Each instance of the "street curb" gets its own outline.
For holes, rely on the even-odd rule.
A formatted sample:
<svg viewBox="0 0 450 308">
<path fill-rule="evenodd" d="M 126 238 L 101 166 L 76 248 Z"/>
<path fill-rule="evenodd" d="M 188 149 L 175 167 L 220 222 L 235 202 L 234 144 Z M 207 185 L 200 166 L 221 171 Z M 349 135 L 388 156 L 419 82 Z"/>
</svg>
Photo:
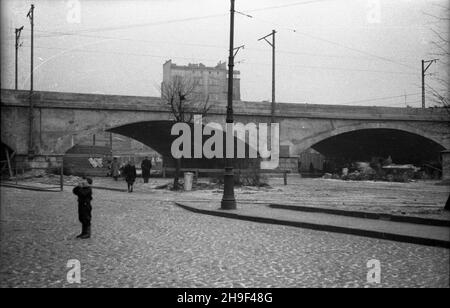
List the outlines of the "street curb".
<svg viewBox="0 0 450 308">
<path fill-rule="evenodd" d="M 34 191 L 51 192 L 60 192 L 62 191 L 58 188 L 60 187 L 50 188 L 44 188 L 33 186 L 22 185 L 20 184 L 0 183 L 0 187 L 1 186 L 12 188 L 28 190 Z M 127 190 L 125 189 L 114 188 L 110 188 L 98 186 L 92 186 L 93 189 L 106 190 L 120 192 L 127 192 Z M 76 187 L 76 185 L 63 185 L 66 187 Z"/>
<path fill-rule="evenodd" d="M 38 187 L 34 186 L 20 185 L 21 184 L 0 183 L 0 186 L 12 188 L 28 190 L 34 191 L 49 192 L 61 192 L 60 188 L 59 187 L 49 188 Z"/>
<path fill-rule="evenodd" d="M 127 190 L 126 189 L 112 188 L 105 187 L 99 186 L 92 186 L 93 189 L 106 190 L 120 192 L 127 192 Z M 68 186 L 75 187 L 75 185 L 66 185 Z"/>
<path fill-rule="evenodd" d="M 179 202 L 175 202 L 176 205 L 184 209 L 192 212 L 214 216 L 248 221 L 262 223 L 288 226 L 314 230 L 346 234 L 393 241 L 436 247 L 450 249 L 450 241 L 447 241 L 410 236 L 382 232 L 351 228 L 329 225 L 317 224 L 294 221 L 283 220 L 272 218 L 243 215 L 219 210 L 216 211 L 199 209 L 185 205 Z"/>
<path fill-rule="evenodd" d="M 383 220 L 387 220 L 397 222 L 411 223 L 425 225 L 450 227 L 450 221 L 448 220 L 437 219 L 408 216 L 404 216 L 389 214 L 370 212 L 356 211 L 342 210 L 338 209 L 318 208 L 302 206 L 291 205 L 275 204 L 269 204 L 269 207 L 279 209 L 307 212 L 324 213 L 328 214 L 344 216 L 362 218 Z"/>
</svg>

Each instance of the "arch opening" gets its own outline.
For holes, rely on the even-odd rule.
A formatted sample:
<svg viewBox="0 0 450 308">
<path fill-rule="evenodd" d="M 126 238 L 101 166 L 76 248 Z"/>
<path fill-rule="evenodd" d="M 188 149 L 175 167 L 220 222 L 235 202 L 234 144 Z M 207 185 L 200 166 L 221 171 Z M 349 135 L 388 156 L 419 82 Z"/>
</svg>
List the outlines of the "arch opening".
<svg viewBox="0 0 450 308">
<path fill-rule="evenodd" d="M 391 158 L 394 164 L 412 164 L 418 167 L 429 168 L 436 170 L 441 167 L 440 154 L 445 148 L 436 142 L 420 135 L 400 130 L 392 129 L 361 129 L 359 130 L 342 133 L 325 139 L 314 144 L 311 149 L 320 153 L 323 157 L 325 162 L 331 162 L 335 169 L 345 167 L 354 162 L 370 162 L 377 158 Z M 327 168 L 322 166 L 322 171 L 331 172 Z"/>
<path fill-rule="evenodd" d="M 130 161 L 134 162 L 138 167 L 146 156 L 152 160 L 153 171 L 161 170 L 162 165 L 161 154 L 142 143 L 129 137 L 102 130 L 93 130 L 82 135 L 72 136 L 70 146 L 64 153 L 64 169 L 67 174 L 77 175 L 102 176 L 106 176 L 110 174 L 110 167 L 113 157 L 117 157 L 121 166 Z"/>
<path fill-rule="evenodd" d="M 134 139 L 153 149 L 162 155 L 165 167 L 174 167 L 175 161 L 172 155 L 171 148 L 172 144 L 178 136 L 171 135 L 172 126 L 174 125 L 175 121 L 148 121 L 129 124 L 107 130 L 107 131 Z M 224 159 L 220 158 L 205 158 L 202 153 L 202 158 L 182 158 L 182 164 L 183 168 L 210 169 L 224 169 Z M 246 158 L 238 158 L 233 160 L 235 168 L 244 169 L 257 166 L 259 168 L 260 159 Z M 194 146 L 195 141 L 193 124 L 191 122 L 191 136 L 192 140 L 191 145 Z M 202 135 L 201 141 L 203 146 L 205 142 L 210 136 Z M 238 139 L 235 135 L 234 139 L 235 143 L 235 158 L 236 156 Z M 245 142 L 245 153 L 249 154 L 249 145 Z M 224 144 L 223 148 L 225 148 L 226 132 L 223 137 Z"/>
</svg>

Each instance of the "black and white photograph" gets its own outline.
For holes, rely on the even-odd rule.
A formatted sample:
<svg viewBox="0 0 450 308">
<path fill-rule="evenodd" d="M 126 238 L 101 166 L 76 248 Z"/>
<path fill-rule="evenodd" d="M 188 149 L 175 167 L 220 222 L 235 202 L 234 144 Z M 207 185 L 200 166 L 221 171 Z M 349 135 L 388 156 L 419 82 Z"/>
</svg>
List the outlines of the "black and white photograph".
<svg viewBox="0 0 450 308">
<path fill-rule="evenodd" d="M 283 298 L 276 290 L 307 288 L 450 288 L 450 2 L 446 0 L 0 0 L 1 117 L 0 180 L 0 288 L 122 288 L 171 289 L 170 295 L 154 294 L 170 304 L 279 304 Z"/>
</svg>

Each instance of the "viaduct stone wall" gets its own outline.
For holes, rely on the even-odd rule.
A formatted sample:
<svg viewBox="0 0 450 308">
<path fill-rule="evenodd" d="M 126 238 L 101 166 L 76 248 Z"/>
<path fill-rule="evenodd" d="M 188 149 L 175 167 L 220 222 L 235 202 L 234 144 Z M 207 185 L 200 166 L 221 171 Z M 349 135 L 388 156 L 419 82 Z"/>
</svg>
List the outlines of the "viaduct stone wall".
<svg viewBox="0 0 450 308">
<path fill-rule="evenodd" d="M 161 104 L 159 98 L 47 92 L 35 92 L 33 98 L 34 105 L 33 136 L 35 153 L 43 155 L 56 154 L 63 154 L 71 147 L 87 136 L 127 124 L 139 122 L 167 120 L 171 120 L 170 111 Z M 449 114 L 444 110 L 437 108 L 433 109 L 399 108 L 297 104 L 285 104 L 279 103 L 276 107 L 276 120 L 280 125 L 280 144 L 289 146 L 291 155 L 296 156 L 316 143 L 336 135 L 357 130 L 379 128 L 400 130 L 420 135 L 436 142 L 448 150 L 450 146 Z M 26 154 L 28 150 L 29 112 L 29 91 L 1 90 L 1 141 L 20 154 Z M 270 123 L 270 103 L 250 102 L 234 102 L 235 122 L 250 123 Z M 225 113 L 226 107 L 224 103 L 215 103 L 206 120 L 225 124 Z"/>
</svg>

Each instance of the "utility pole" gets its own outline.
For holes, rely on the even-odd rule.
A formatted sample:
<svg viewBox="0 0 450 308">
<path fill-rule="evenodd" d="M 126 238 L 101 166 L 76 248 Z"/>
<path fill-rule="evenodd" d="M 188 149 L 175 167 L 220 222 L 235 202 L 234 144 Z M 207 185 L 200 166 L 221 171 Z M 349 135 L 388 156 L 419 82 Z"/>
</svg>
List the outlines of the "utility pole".
<svg viewBox="0 0 450 308">
<path fill-rule="evenodd" d="M 271 123 L 275 122 L 274 116 L 275 117 L 275 66 L 275 52 L 276 48 L 275 41 L 276 31 L 272 29 L 272 33 L 269 34 L 259 39 L 258 41 L 265 40 L 272 48 L 272 95 L 271 116 Z M 272 36 L 272 42 L 270 42 L 267 38 L 269 37 Z"/>
<path fill-rule="evenodd" d="M 234 121 L 233 116 L 233 98 L 234 64 L 234 58 L 236 54 L 242 46 L 237 48 L 235 52 L 234 43 L 234 22 L 235 4 L 235 0 L 231 0 L 230 19 L 230 45 L 229 49 L 228 72 L 228 85 L 227 106 L 226 123 L 227 127 L 232 126 Z M 225 161 L 224 184 L 224 188 L 223 197 L 221 203 L 221 209 L 225 210 L 229 210 L 236 209 L 236 202 L 234 192 L 234 182 L 233 163 L 233 159 L 226 156 Z M 231 131 L 233 138 L 233 144 L 234 142 L 234 135 Z M 231 133 L 227 130 L 227 134 Z M 226 136 L 227 139 L 230 136 Z"/>
<path fill-rule="evenodd" d="M 34 79 L 33 81 L 34 59 L 34 8 L 35 8 L 33 3 L 27 15 L 27 16 L 30 20 L 31 28 L 31 57 L 30 64 L 31 62 L 30 69 L 30 94 L 29 123 L 29 144 L 28 151 L 30 156 L 34 155 L 33 142 L 33 106 L 33 85 Z"/>
<path fill-rule="evenodd" d="M 19 47 L 23 44 L 19 43 L 21 32 L 23 30 L 24 26 L 23 26 L 19 28 L 15 28 L 15 90 L 18 90 L 18 51 Z"/>
<path fill-rule="evenodd" d="M 431 60 L 422 60 L 422 107 L 423 109 L 426 108 L 425 99 L 425 76 L 426 72 L 431 65 L 432 63 L 437 62 L 438 59 L 435 59 Z M 425 67 L 426 63 L 428 65 Z"/>
<path fill-rule="evenodd" d="M 111 132 L 109 134 L 109 142 L 110 146 L 111 158 L 112 160 L 113 154 L 113 136 Z"/>
</svg>

